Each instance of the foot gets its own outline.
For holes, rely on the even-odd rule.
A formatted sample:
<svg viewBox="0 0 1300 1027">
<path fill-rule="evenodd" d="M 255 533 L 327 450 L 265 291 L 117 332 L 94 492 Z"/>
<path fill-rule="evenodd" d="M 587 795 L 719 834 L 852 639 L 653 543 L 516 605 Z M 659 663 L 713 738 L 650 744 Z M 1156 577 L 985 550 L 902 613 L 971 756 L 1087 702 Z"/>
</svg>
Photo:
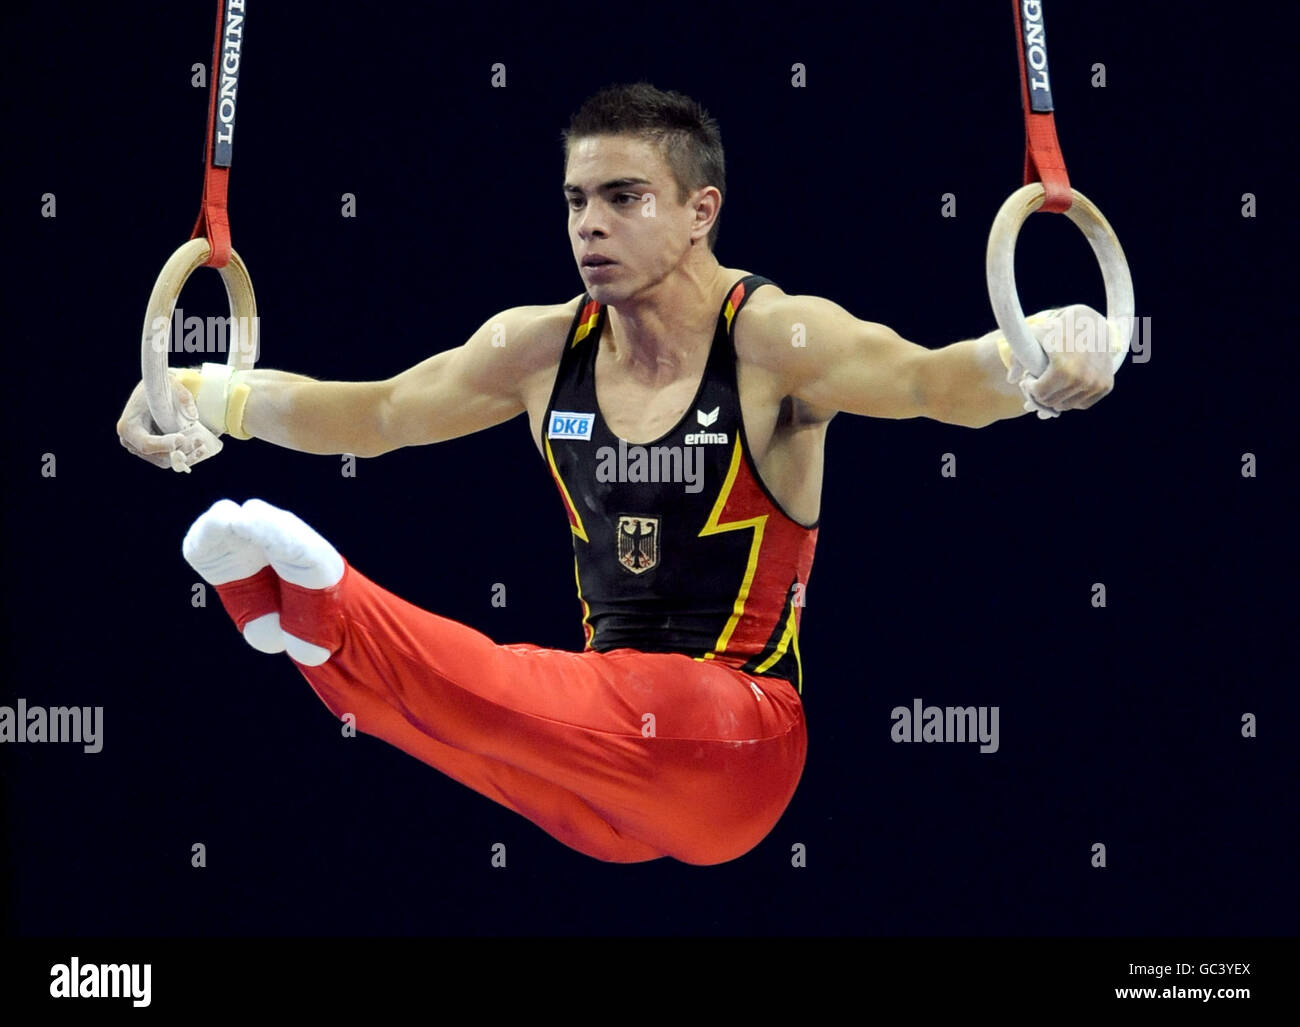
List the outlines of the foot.
<svg viewBox="0 0 1300 1027">
<path fill-rule="evenodd" d="M 269 564 L 282 580 L 309 589 L 329 588 L 343 578 L 344 562 L 333 546 L 297 516 L 258 499 L 249 499 L 242 507 L 224 498 L 198 518 L 187 533 L 182 546 L 183 556 L 208 583 L 217 586 L 252 577 Z M 243 637 L 257 650 L 269 653 L 286 652 L 292 659 L 309 666 L 321 666 L 331 654 L 329 650 L 299 638 L 281 628 L 278 610 L 250 620 L 243 628 Z"/>
<path fill-rule="evenodd" d="M 313 589 L 328 588 L 338 583 L 344 573 L 344 561 L 336 549 L 317 532 L 294 514 L 258 499 L 250 499 L 242 505 L 240 517 L 231 521 L 231 528 L 235 534 L 258 548 L 282 579 L 296 585 Z"/>
<path fill-rule="evenodd" d="M 194 522 L 183 540 L 182 551 L 187 562 L 212 586 L 221 585 L 253 576 L 270 562 L 262 549 L 234 532 L 233 525 L 244 516 L 241 507 L 230 499 L 220 499 Z"/>
<path fill-rule="evenodd" d="M 255 498 L 243 503 L 240 517 L 231 523 L 235 534 L 258 548 L 282 580 L 308 589 L 326 589 L 338 583 L 344 574 L 344 560 L 333 546 L 295 514 Z M 292 659 L 307 666 L 320 666 L 330 657 L 330 650 L 299 638 L 281 629 L 285 650 Z"/>
<path fill-rule="evenodd" d="M 251 578 L 268 565 L 269 559 L 261 548 L 236 534 L 232 525 L 243 516 L 242 507 L 227 498 L 218 501 L 196 520 L 187 533 L 181 545 L 184 558 L 213 587 Z M 243 626 L 242 634 L 246 641 L 257 650 L 272 654 L 284 652 L 286 648 L 284 635 L 279 626 L 279 614 L 277 610 L 252 619 Z M 268 601 L 278 605 L 278 595 Z"/>
</svg>

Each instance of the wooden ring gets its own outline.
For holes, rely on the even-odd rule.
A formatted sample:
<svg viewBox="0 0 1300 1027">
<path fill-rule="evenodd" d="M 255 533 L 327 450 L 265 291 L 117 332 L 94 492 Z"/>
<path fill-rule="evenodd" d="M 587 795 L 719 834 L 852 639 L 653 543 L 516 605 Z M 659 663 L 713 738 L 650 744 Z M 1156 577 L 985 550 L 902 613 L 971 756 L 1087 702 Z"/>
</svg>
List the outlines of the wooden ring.
<svg viewBox="0 0 1300 1027">
<path fill-rule="evenodd" d="M 1014 192 L 999 209 L 990 232 L 986 260 L 987 284 L 996 322 L 1019 362 L 1037 379 L 1048 366 L 1048 357 L 1028 328 L 1016 289 L 1014 260 L 1017 237 L 1021 226 L 1028 216 L 1042 206 L 1045 194 L 1043 183 L 1031 183 Z M 1072 190 L 1073 202 L 1064 213 L 1085 235 L 1101 268 L 1105 287 L 1110 350 L 1113 357 L 1113 369 L 1117 370 L 1128 351 L 1134 323 L 1134 302 L 1131 275 L 1122 249 L 1113 229 L 1093 203 L 1076 190 Z"/>
<path fill-rule="evenodd" d="M 181 419 L 170 387 L 168 356 L 172 335 L 172 318 L 179 295 L 190 275 L 208 259 L 211 244 L 204 238 L 196 238 L 185 243 L 171 255 L 157 278 L 150 297 L 143 328 L 141 367 L 145 394 L 152 417 L 163 433 L 175 432 L 181 427 Z M 259 335 L 255 296 L 248 271 L 239 255 L 232 250 L 229 262 L 218 270 L 225 286 L 232 318 L 227 340 L 227 363 L 239 370 L 253 369 L 258 355 Z"/>
</svg>

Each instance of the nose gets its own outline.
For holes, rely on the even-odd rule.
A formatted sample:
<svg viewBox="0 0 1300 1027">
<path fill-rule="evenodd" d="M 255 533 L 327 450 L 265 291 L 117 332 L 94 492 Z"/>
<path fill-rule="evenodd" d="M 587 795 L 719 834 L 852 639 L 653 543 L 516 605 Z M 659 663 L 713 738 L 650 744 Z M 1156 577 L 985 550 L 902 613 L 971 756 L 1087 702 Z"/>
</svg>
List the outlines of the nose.
<svg viewBox="0 0 1300 1027">
<path fill-rule="evenodd" d="M 603 215 L 597 212 L 597 205 L 593 203 L 587 203 L 582 210 L 577 218 L 576 229 L 579 238 L 585 241 L 593 237 L 598 238 L 606 237 L 607 232 L 604 226 Z"/>
</svg>

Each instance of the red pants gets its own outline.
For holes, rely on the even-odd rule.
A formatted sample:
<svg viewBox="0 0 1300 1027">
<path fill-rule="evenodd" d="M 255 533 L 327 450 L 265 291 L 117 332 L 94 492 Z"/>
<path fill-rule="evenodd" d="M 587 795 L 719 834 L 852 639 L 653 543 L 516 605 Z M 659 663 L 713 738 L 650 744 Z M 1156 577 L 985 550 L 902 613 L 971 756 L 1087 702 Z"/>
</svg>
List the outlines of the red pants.
<svg viewBox="0 0 1300 1027">
<path fill-rule="evenodd" d="M 785 810 L 800 778 L 807 749 L 801 702 L 793 686 L 777 678 L 754 678 L 717 662 L 625 649 L 576 653 L 523 645 L 498 645 L 477 631 L 414 606 L 376 585 L 346 562 L 343 578 L 331 589 L 311 590 L 285 582 L 269 567 L 251 577 L 216 588 L 237 627 L 278 609 L 284 631 L 335 652 L 318 668 L 294 663 L 334 715 L 354 714 L 358 730 L 377 736 L 532 821 L 561 842 L 596 859 L 628 863 L 668 856 L 690 864 L 714 864 L 740 857 L 765 837 Z"/>
</svg>

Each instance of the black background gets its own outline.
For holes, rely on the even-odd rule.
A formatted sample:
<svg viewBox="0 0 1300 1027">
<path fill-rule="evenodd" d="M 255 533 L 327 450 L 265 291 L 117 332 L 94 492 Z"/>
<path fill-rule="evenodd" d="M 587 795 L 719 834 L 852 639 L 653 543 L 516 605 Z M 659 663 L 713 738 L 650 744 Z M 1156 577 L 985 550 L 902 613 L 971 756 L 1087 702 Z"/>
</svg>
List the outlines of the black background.
<svg viewBox="0 0 1300 1027">
<path fill-rule="evenodd" d="M 1140 314 L 1151 317 L 1151 361 L 1123 365 L 1113 394 L 1088 412 L 968 428 L 839 416 L 829 431 L 821 535 L 801 634 L 810 747 L 803 782 L 783 819 L 755 851 L 722 867 L 599 864 L 377 739 L 347 739 L 286 658 L 260 655 L 241 642 L 216 599 L 195 610 L 180 538 L 215 499 L 258 496 L 299 513 L 369 576 L 406 599 L 508 641 L 578 648 L 581 638 L 566 519 L 522 418 L 470 438 L 363 462 L 345 479 L 339 461 L 236 440 L 189 476 L 155 469 L 122 450 L 113 426 L 136 379 L 144 303 L 165 258 L 188 237 L 199 200 L 207 91 L 191 87 L 191 65 L 211 60 L 212 3 L 12 9 L 4 15 L 6 285 L 4 703 L 104 706 L 103 752 L 67 745 L 4 746 L 8 932 L 15 935 L 454 934 L 1273 935 L 1295 931 L 1292 590 L 1293 360 L 1291 87 L 1271 15 L 1255 7 L 1054 2 L 1046 6 L 1058 129 L 1073 183 L 1101 207 L 1126 247 Z M 527 14 L 502 5 L 267 4 L 250 2 L 229 199 L 235 246 L 251 268 L 262 317 L 262 366 L 345 380 L 384 378 L 462 340 L 499 309 L 568 300 L 582 290 L 566 238 L 559 133 L 584 98 L 604 83 L 642 79 L 695 96 L 720 120 L 730 173 L 718 257 L 935 347 L 993 328 L 983 271 L 988 228 L 1001 201 L 1020 185 L 1023 131 L 1010 4 L 582 5 Z M 1063 218 L 1034 217 L 1022 231 L 1017 268 L 1026 311 L 1078 301 L 1104 307 L 1100 276 L 1084 238 Z M 1001 749 L 891 743 L 890 709 L 913 701 L 1001 707 Z M 180 298 L 187 313 L 225 314 L 218 276 L 200 271 Z M 190 867 L 192 843 L 207 845 L 207 868 Z M 790 87 L 793 63 L 807 65 L 807 89 Z M 1240 736 L 1245 712 L 1258 716 L 1259 738 Z M 357 218 L 340 217 L 342 193 L 356 194 Z M 939 476 L 943 453 L 956 454 L 958 477 Z M 506 64 L 507 88 L 490 88 L 493 63 Z M 1093 582 L 1106 584 L 1108 607 L 1090 606 Z M 494 582 L 508 586 L 507 608 L 490 606 Z M 508 867 L 489 865 L 495 842 L 507 845 Z M 57 195 L 57 218 L 40 217 L 45 192 Z M 1241 476 L 1245 452 L 1257 455 L 1258 478 Z M 1107 846 L 1107 867 L 1089 865 L 1095 842 Z M 940 217 L 946 192 L 956 194 L 957 218 Z"/>
</svg>

